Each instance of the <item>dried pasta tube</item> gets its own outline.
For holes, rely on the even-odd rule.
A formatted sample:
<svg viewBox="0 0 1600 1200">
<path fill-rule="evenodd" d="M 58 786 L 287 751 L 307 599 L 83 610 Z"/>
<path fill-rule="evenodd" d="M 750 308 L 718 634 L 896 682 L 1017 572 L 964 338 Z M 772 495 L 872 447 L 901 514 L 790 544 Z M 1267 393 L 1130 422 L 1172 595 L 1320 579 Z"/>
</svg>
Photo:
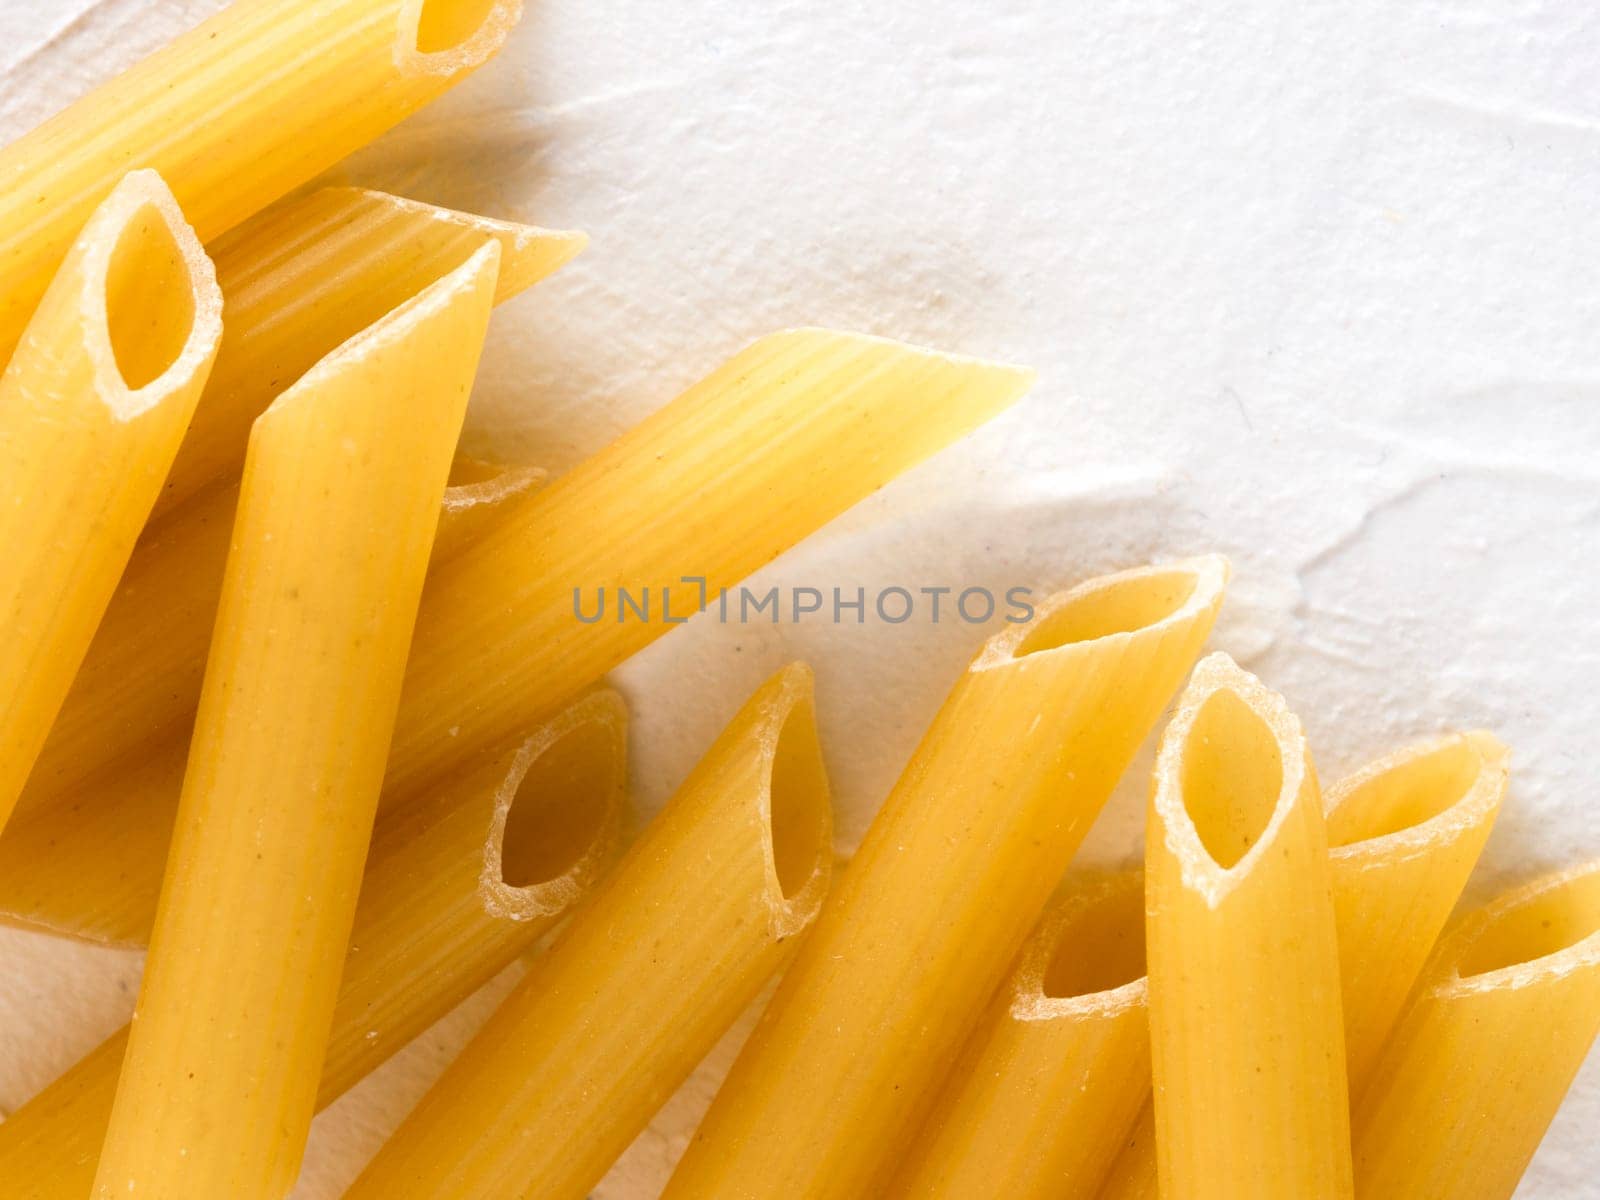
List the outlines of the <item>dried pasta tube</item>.
<svg viewBox="0 0 1600 1200">
<path fill-rule="evenodd" d="M 1600 863 L 1589 863 L 1534 881 L 1461 918 L 1442 939 L 1368 1084 L 1358 1099 L 1354 1123 L 1357 1194 L 1372 1200 L 1509 1200 L 1600 1029 Z"/>
<path fill-rule="evenodd" d="M 491 309 L 500 247 L 490 243 L 448 276 L 333 353 L 275 401 L 253 429 L 221 600 L 146 968 L 93 1193 L 100 1200 L 136 1195 L 277 1200 L 292 1187 L 308 1135 L 415 616 L 451 461 Z"/>
<path fill-rule="evenodd" d="M 210 262 L 159 175 L 142 170 L 128 175 L 82 229 L 0 381 L 0 724 L 0 829 L 6 825 L 90 644 L 169 468 L 216 354 L 221 334 L 221 298 Z"/>
<path fill-rule="evenodd" d="M 1330 789 L 1324 798 L 1340 955 L 1346 1045 L 1351 1097 L 1357 1097 L 1372 1073 L 1405 1003 L 1461 895 L 1491 833 L 1508 785 L 1509 752 L 1487 732 L 1475 732 L 1424 742 L 1379 759 Z"/>
<path fill-rule="evenodd" d="M 1161 739 L 1146 838 L 1147 928 L 1154 1099 L 1161 1194 L 1169 1200 L 1347 1200 L 1352 1194 L 1348 1104 L 1334 904 L 1320 794 L 1303 731 L 1284 702 L 1222 653 L 1202 661 Z"/>
<path fill-rule="evenodd" d="M 1491 734 L 1477 732 L 1449 736 L 1412 746 L 1379 759 L 1329 789 L 1324 799 L 1341 970 L 1343 1015 L 1351 1097 L 1358 1097 L 1411 989 L 1461 893 L 1493 827 L 1508 785 L 1508 752 Z M 1159 1196 L 1154 1115 L 1148 1103 L 1107 1177 L 1101 1200 L 1155 1200 Z"/>
<path fill-rule="evenodd" d="M 968 1200 L 980 1196 L 1041 1200 L 1093 1194 L 1149 1094 L 1150 1051 L 1144 945 L 1144 886 L 1141 872 L 1081 873 L 1071 877 L 1023 951 L 1016 970 L 971 1038 L 889 1195 L 889 1200 Z"/>
<path fill-rule="evenodd" d="M 829 879 L 831 822 L 826 776 L 815 729 L 809 669 L 793 663 L 758 690 L 580 913 L 420 1103 L 346 1195 L 354 1200 L 391 1200 L 396 1196 L 581 1200 L 779 967 L 819 910 Z"/>
</svg>

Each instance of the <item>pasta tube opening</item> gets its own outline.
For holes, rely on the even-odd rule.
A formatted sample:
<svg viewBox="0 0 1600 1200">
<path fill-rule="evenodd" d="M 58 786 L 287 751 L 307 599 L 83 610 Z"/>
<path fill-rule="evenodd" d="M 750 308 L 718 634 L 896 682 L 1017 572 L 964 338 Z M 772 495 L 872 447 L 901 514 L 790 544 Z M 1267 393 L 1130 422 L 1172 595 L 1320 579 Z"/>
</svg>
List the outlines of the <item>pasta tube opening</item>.
<svg viewBox="0 0 1600 1200">
<path fill-rule="evenodd" d="M 1476 923 L 1462 928 L 1463 940 L 1458 952 L 1454 987 L 1471 990 L 1521 986 L 1570 972 L 1581 966 L 1600 964 L 1600 862 L 1593 862 L 1537 882 L 1511 894 L 1483 911 Z"/>
<path fill-rule="evenodd" d="M 212 264 L 159 174 L 143 169 L 129 174 L 93 218 L 107 236 L 83 240 L 91 247 L 85 263 L 85 311 L 94 359 L 101 376 L 100 394 L 118 419 L 130 420 L 149 410 L 204 365 L 220 340 L 222 300 Z"/>
<path fill-rule="evenodd" d="M 1496 809 L 1504 790 L 1509 756 L 1505 747 L 1489 733 L 1479 732 L 1451 736 L 1381 758 L 1329 791 L 1326 804 L 1329 842 L 1336 860 L 1341 849 L 1381 839 L 1427 844 L 1431 835 L 1483 822 Z"/>
<path fill-rule="evenodd" d="M 486 907 L 493 915 L 524 921 L 561 911 L 590 886 L 609 859 L 618 836 L 625 791 L 625 707 L 618 694 L 603 689 L 568 708 L 521 747 L 497 795 L 493 828 L 488 842 L 482 881 Z"/>
<path fill-rule="evenodd" d="M 1219 555 L 1209 555 L 1173 563 L 1139 568 L 1096 578 L 1040 603 L 1031 622 L 1011 628 L 991 638 L 973 664 L 972 671 L 994 669 L 1039 654 L 1054 652 L 1077 653 L 1093 645 L 1095 651 L 1112 648 L 1099 643 L 1148 635 L 1159 637 L 1193 623 L 1218 606 L 1229 575 L 1228 561 Z"/>
<path fill-rule="evenodd" d="M 1333 893 L 1338 929 L 1349 1080 L 1353 1096 L 1366 1086 L 1404 1009 L 1405 1000 L 1428 959 L 1493 828 L 1507 785 L 1509 753 L 1491 734 L 1479 732 L 1433 739 L 1385 756 L 1332 787 L 1324 797 Z"/>
<path fill-rule="evenodd" d="M 1309 765 L 1302 752 L 1303 734 L 1281 698 L 1234 664 L 1226 654 L 1214 654 L 1199 663 L 1190 686 L 1191 701 L 1182 706 L 1169 727 L 1158 758 L 1153 806 L 1159 811 L 1173 855 L 1181 863 L 1185 883 L 1201 892 L 1213 905 L 1239 879 L 1246 876 L 1282 828 L 1306 784 Z"/>
<path fill-rule="evenodd" d="M 1204 702 L 1194 719 L 1182 757 L 1182 796 L 1192 827 L 1212 860 L 1223 869 L 1233 868 L 1265 834 L 1284 791 L 1283 762 L 1274 730 L 1235 692 L 1218 690 Z"/>
<path fill-rule="evenodd" d="M 1511 1197 L 1600 1031 L 1600 860 L 1530 882 L 1460 919 L 1440 942 L 1355 1109 L 1353 1141 L 1357 1194 L 1364 1197 L 1425 1196 L 1433 1200 L 1500 1200 Z"/>
<path fill-rule="evenodd" d="M 1082 589 L 1069 593 L 1061 606 L 1037 619 L 1015 652 L 1017 657 L 1133 632 L 1176 619 L 1195 596 L 1199 576 L 1192 565 L 1185 564 L 1172 568 L 1155 568 L 1102 578 Z"/>
<path fill-rule="evenodd" d="M 1116 1002 L 1118 1007 L 1143 1002 L 1146 955 L 1144 898 L 1142 874 L 1135 872 L 1109 876 L 1103 881 L 1076 894 L 1075 902 L 1060 909 L 1040 940 L 1038 956 L 1042 969 L 1023 973 L 1022 985 L 1048 1002 L 1073 1001 Z"/>
<path fill-rule="evenodd" d="M 496 53 L 520 18 L 522 9 L 521 0 L 411 0 L 401 11 L 401 33 L 396 54 L 402 65 L 437 74 L 454 74 L 470 70 L 482 64 Z"/>
<path fill-rule="evenodd" d="M 187 267 L 173 231 L 155 206 L 147 205 L 136 212 L 120 234 L 110 256 L 105 282 L 107 334 L 115 360 L 129 390 L 138 390 L 158 378 L 177 361 L 194 328 L 194 292 L 186 283 Z"/>
<path fill-rule="evenodd" d="M 1150 1092 L 1150 1066 L 1144 924 L 1144 880 L 1140 871 L 1073 871 L 1025 944 L 999 1000 L 976 1025 L 938 1093 L 938 1097 L 886 1200 L 966 1200 L 977 1195 L 1027 1200 L 1093 1196 Z"/>
<path fill-rule="evenodd" d="M 1348 1200 L 1352 1196 L 1339 946 L 1320 793 L 1301 725 L 1285 701 L 1221 652 L 1200 662 L 1158 749 L 1146 833 L 1147 919 L 1150 965 L 1150 1025 L 1161 1193 L 1186 1200 L 1273 1200 L 1288 1195 Z"/>
<path fill-rule="evenodd" d="M 764 851 L 770 878 L 776 929 L 783 936 L 805 929 L 819 909 L 827 886 L 832 832 L 831 796 L 811 698 L 810 669 L 797 663 L 785 671 L 783 681 L 773 701 L 772 719 L 776 725 L 768 752 L 762 810 L 767 825 Z"/>
</svg>

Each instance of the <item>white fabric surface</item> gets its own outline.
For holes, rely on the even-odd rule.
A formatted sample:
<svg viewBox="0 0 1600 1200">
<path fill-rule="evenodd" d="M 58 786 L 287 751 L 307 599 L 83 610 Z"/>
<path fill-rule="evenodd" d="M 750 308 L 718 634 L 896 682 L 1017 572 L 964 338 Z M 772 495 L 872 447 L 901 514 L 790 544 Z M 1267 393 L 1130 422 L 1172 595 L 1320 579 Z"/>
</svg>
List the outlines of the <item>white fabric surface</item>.
<svg viewBox="0 0 1600 1200">
<path fill-rule="evenodd" d="M 1020 408 L 865 504 L 760 575 L 763 585 L 1063 585 L 1105 568 L 1215 547 L 1233 556 L 1237 580 L 1217 642 L 1288 694 L 1311 730 L 1325 780 L 1416 734 L 1487 725 L 1516 749 L 1513 795 L 1472 893 L 1599 852 L 1594 688 L 1600 645 L 1592 598 L 1600 543 L 1600 302 L 1593 249 L 1600 240 L 1600 19 L 1572 0 L 1353 0 L 1339 5 L 1177 0 L 928 0 L 882 5 L 724 0 L 536 0 L 506 53 L 464 88 L 353 162 L 343 173 L 430 199 L 592 233 L 586 256 L 498 317 L 473 416 L 473 439 L 560 469 L 594 449 L 755 336 L 788 323 L 830 323 L 1036 365 L 1041 382 Z M 636 790 L 646 812 L 661 802 L 747 691 L 789 657 L 812 661 L 848 850 L 980 633 L 961 624 L 723 626 L 697 621 L 617 673 L 634 709 Z M 13 135 L 221 4 L 213 0 L 0 0 L 0 134 Z M 136 985 L 137 958 L 0 932 L 0 1108 L 13 1108 L 127 1015 Z M 483 995 L 320 1119 L 297 1200 L 332 1198 L 494 1001 Z M 1600 1056 L 1593 1058 L 1518 1194 L 1525 1200 L 1596 1196 Z M 596 1193 L 605 1200 L 653 1197 L 714 1081 L 699 1076 Z M 1087 854 L 1116 860 L 1137 850 L 1143 780 L 1132 778 L 1094 833 Z"/>
</svg>

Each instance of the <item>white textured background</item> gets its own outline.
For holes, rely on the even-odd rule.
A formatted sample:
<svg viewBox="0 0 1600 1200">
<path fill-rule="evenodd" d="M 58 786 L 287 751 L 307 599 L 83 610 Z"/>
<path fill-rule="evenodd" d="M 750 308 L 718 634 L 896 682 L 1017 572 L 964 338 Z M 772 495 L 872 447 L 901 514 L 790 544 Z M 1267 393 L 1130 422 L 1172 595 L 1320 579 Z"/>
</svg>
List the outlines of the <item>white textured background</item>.
<svg viewBox="0 0 1600 1200">
<path fill-rule="evenodd" d="M 911 0 L 897 4 L 722 0 L 536 0 L 507 53 L 464 88 L 349 166 L 348 174 L 438 201 L 592 233 L 587 255 L 497 318 L 472 435 L 559 469 L 594 449 L 754 337 L 787 323 L 831 323 L 1036 365 L 1041 383 L 1017 411 L 876 497 L 762 574 L 766 584 L 1060 586 L 1107 567 L 1215 547 L 1234 557 L 1238 579 L 1218 642 L 1287 693 L 1307 722 L 1328 780 L 1415 734 L 1485 724 L 1517 751 L 1513 796 L 1474 891 L 1600 852 L 1596 555 L 1600 553 L 1600 8 L 1571 0 L 1211 0 Z M 788 657 L 811 660 L 849 848 L 980 633 L 959 625 L 721 627 L 697 622 L 619 672 L 636 714 L 635 777 L 642 806 L 658 805 L 750 688 Z M 96 81 L 222 5 L 214 0 L 0 1 L 0 133 L 19 133 Z M 0 933 L 0 1108 L 16 1107 L 131 1009 L 136 959 Z M 298 1200 L 332 1198 L 494 999 L 482 996 L 320 1119 Z M 1600 1055 L 1566 1106 L 1518 1196 L 1533 1200 L 1600 1196 Z M 596 1193 L 605 1200 L 652 1197 L 711 1083 L 699 1078 Z M 1090 853 L 1124 858 L 1138 846 L 1141 783 L 1133 781 L 1096 829 Z"/>
</svg>

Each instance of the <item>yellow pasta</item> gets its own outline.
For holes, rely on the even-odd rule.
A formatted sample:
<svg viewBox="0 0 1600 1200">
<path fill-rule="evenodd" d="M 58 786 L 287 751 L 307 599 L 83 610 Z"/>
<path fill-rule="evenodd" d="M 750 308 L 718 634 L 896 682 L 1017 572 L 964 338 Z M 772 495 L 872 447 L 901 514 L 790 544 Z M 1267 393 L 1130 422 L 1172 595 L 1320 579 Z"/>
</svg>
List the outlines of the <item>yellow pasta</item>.
<svg viewBox="0 0 1600 1200">
<path fill-rule="evenodd" d="M 1507 751 L 1493 736 L 1482 732 L 1450 736 L 1407 748 L 1378 760 L 1330 788 L 1324 799 L 1341 970 L 1343 1018 L 1351 1097 L 1358 1096 L 1406 998 L 1479 857 L 1499 811 L 1507 786 Z M 1101 1200 L 1154 1200 L 1159 1195 L 1154 1115 L 1148 1103 L 1106 1181 Z"/>
<path fill-rule="evenodd" d="M 810 671 L 795 663 L 757 691 L 588 904 L 427 1095 L 347 1194 L 353 1200 L 392 1200 L 398 1196 L 558 1200 L 580 1200 L 780 965 L 823 901 L 831 865 L 828 788 L 812 710 Z"/>
<path fill-rule="evenodd" d="M 1352 1194 L 1338 955 L 1326 837 L 1317 782 L 1301 727 L 1280 698 L 1220 653 L 1202 661 L 1163 736 L 1157 760 L 1146 841 L 1148 955 L 1154 1093 L 1161 1194 L 1169 1200 L 1332 1200 Z"/>
<path fill-rule="evenodd" d="M 188 739 L 180 735 L 163 740 L 150 754 L 112 767 L 76 790 L 73 802 L 19 814 L 0 838 L 0 920 L 6 924 L 105 944 L 146 945 L 161 885 L 186 759 Z"/>
<path fill-rule="evenodd" d="M 702 586 L 714 607 L 717 595 L 864 497 L 1018 399 L 1032 381 L 1028 372 L 851 334 L 807 329 L 774 334 L 751 346 L 609 447 L 558 480 L 437 576 L 420 613 L 388 777 L 391 787 L 415 786 L 508 734 L 507 726 L 533 688 L 544 688 L 551 709 L 694 613 Z M 617 612 L 617 588 L 650 605 L 648 620 Z M 606 616 L 594 624 L 578 620 L 602 588 L 611 597 Z"/>
<path fill-rule="evenodd" d="M 316 1103 L 324 1107 L 471 993 L 552 928 L 593 885 L 612 856 L 624 806 L 624 706 L 613 692 L 586 695 L 528 738 L 440 790 L 408 803 L 379 823 L 357 909 Z M 128 1036 L 124 1028 L 0 1125 L 0 1178 L 8 1181 L 7 1200 L 82 1200 L 91 1190 Z"/>
<path fill-rule="evenodd" d="M 502 251 L 495 302 L 509 301 L 571 261 L 586 245 L 585 235 L 505 222 L 363 189 L 327 188 L 280 203 L 209 246 L 227 304 L 227 328 L 213 374 L 156 508 L 164 513 L 217 480 L 237 477 L 252 422 L 280 392 L 329 352 L 441 277 L 492 239 Z"/>
<path fill-rule="evenodd" d="M 211 264 L 164 184 L 152 171 L 131 173 L 87 222 L 28 327 L 27 337 L 0 380 L 0 722 L 0 829 L 7 823 L 153 505 L 209 372 L 221 337 L 221 300 Z"/>
<path fill-rule="evenodd" d="M 1345 1036 L 1351 1097 L 1358 1096 L 1391 1033 L 1404 1004 L 1460 896 L 1493 828 L 1508 782 L 1508 752 L 1492 735 L 1483 732 L 1452 736 L 1405 749 L 1377 761 L 1332 788 L 1325 804 L 1341 965 Z"/>
<path fill-rule="evenodd" d="M 406 794 L 516 732 L 533 713 L 548 713 L 694 612 L 703 588 L 710 599 L 869 493 L 1014 401 L 1029 386 L 1030 373 L 869 338 L 820 330 L 798 330 L 765 338 L 528 503 L 429 583 L 412 652 L 385 794 Z M 82 706 L 72 705 L 71 735 L 64 717 L 40 767 L 39 805 L 74 796 L 63 784 L 95 764 L 149 740 L 147 720 L 170 720 L 177 706 L 141 681 L 166 669 L 167 656 L 130 649 L 145 671 L 115 670 Z M 593 625 L 578 619 L 579 592 L 592 589 L 611 596 L 609 616 Z M 615 619 L 618 587 L 651 605 L 649 618 Z"/>
<path fill-rule="evenodd" d="M 892 1200 L 966 1200 L 990 1196 L 1013 1200 L 1046 1200 L 1093 1195 L 1149 1093 L 1149 1035 L 1144 953 L 1144 897 L 1141 873 L 1074 875 L 1025 948 L 1015 972 L 968 1043 L 888 1197 Z"/>
<path fill-rule="evenodd" d="M 402 797 L 564 702 L 692 612 L 700 589 L 682 577 L 701 575 L 712 597 L 838 512 L 1015 399 L 1029 384 L 1028 373 L 849 334 L 804 329 L 763 339 L 605 451 L 512 510 L 484 537 L 433 574 L 425 594 L 402 709 L 384 795 Z M 158 648 L 154 661 L 136 632 L 172 602 L 142 587 L 132 596 L 117 640 L 129 653 L 95 675 L 105 721 L 92 720 L 87 700 L 78 724 L 85 739 L 127 738 L 130 749 L 147 739 L 128 735 L 129 715 L 181 728 L 187 708 L 167 698 L 196 686 L 177 658 Z M 129 913 L 104 915 L 95 892 L 103 878 L 113 907 L 139 903 L 125 862 L 99 855 L 113 873 L 80 880 L 77 899 L 45 901 L 39 879 L 65 881 L 53 868 L 26 871 L 15 888 L 0 881 L 0 909 L 41 922 L 51 910 L 79 929 L 126 937 Z M 45 842 L 64 833 L 77 846 L 92 835 L 80 814 L 116 800 L 124 770 L 115 764 L 88 783 L 61 793 L 53 823 L 35 829 Z M 652 619 L 578 621 L 574 592 L 579 586 L 653 594 Z M 158 804 L 159 788 L 141 768 L 130 805 Z M 62 734 L 60 761 L 67 765 L 87 758 Z M 175 564 L 161 578 L 171 581 L 186 568 Z M 135 817 L 111 815 L 107 822 L 125 825 Z"/>
<path fill-rule="evenodd" d="M 487 220 L 377 193 L 331 188 L 278 206 L 213 246 L 228 312 L 219 356 L 156 509 L 194 500 L 153 525 L 140 544 L 42 751 L 19 807 L 23 811 L 56 801 L 81 802 L 80 786 L 109 764 L 188 724 L 194 711 L 235 501 L 234 489 L 250 425 L 275 396 L 329 352 L 434 282 L 493 240 L 503 251 L 496 301 L 510 299 L 570 258 L 582 246 L 582 237 Z M 151 628 L 162 628 L 162 639 L 148 637 Z"/>
<path fill-rule="evenodd" d="M 149 955 L 95 1185 L 95 1197 L 282 1197 L 293 1183 L 308 1132 L 424 573 L 493 298 L 499 246 L 491 243 L 438 283 L 336 351 L 273 402 L 252 431 L 223 590 Z"/>
<path fill-rule="evenodd" d="M 182 781 L 190 726 L 187 709 L 165 721 L 152 749 L 117 761 L 72 789 L 58 802 L 20 813 L 0 837 L 0 921 L 98 942 L 143 945 L 149 938 Z M 215 614 L 238 488 L 230 486 L 209 491 L 172 518 L 136 552 L 96 643 L 120 648 L 86 664 L 105 684 L 95 692 L 114 697 L 118 684 L 132 676 L 148 711 L 187 691 L 198 696 L 206 646 Z M 534 468 L 503 468 L 458 458 L 442 506 L 429 570 L 436 570 L 498 520 L 508 519 L 544 476 Z M 157 642 L 141 634 L 158 624 L 164 635 Z M 146 690 L 153 680 L 165 685 L 155 693 Z"/>
<path fill-rule="evenodd" d="M 1219 557 L 1101 577 L 1043 603 L 1031 624 L 1015 626 L 988 641 L 946 700 L 721 1090 L 664 1195 L 672 1199 L 809 1200 L 877 1195 L 912 1141 L 952 1057 L 997 988 L 1084 834 L 1200 650 L 1220 606 L 1228 567 Z"/>
<path fill-rule="evenodd" d="M 1118 1151 L 1100 1191 L 1088 1193 L 1102 1200 L 1158 1200 L 1160 1194 L 1156 1145 L 1155 1115 L 1152 1104 L 1147 1100 L 1132 1129 L 1118 1146 Z"/>
<path fill-rule="evenodd" d="M 9 352 L 80 226 L 130 167 L 153 167 L 166 179 L 203 241 L 210 241 L 307 181 L 437 97 L 494 54 L 520 15 L 520 0 L 237 0 L 231 7 L 66 109 L 0 154 L 0 260 L 8 264 L 0 290 L 0 356 Z"/>
<path fill-rule="evenodd" d="M 1509 1200 L 1600 1029 L 1600 863 L 1588 863 L 1533 882 L 1460 919 L 1442 939 L 1355 1109 L 1354 1141 L 1358 1195 L 1373 1200 L 1425 1197 L 1429 1200 Z"/>
</svg>

